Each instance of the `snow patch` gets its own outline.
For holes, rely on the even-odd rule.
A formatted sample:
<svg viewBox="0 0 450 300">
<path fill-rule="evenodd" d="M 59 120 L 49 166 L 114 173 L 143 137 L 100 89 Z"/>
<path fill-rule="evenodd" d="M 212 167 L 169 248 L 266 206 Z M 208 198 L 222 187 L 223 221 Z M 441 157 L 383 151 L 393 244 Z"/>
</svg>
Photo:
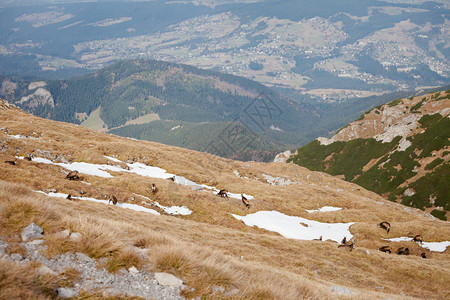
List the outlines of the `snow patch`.
<svg viewBox="0 0 450 300">
<path fill-rule="evenodd" d="M 118 207 L 130 209 L 136 211 L 138 211 L 150 213 L 156 215 L 160 215 L 160 213 L 155 210 L 143 207 L 138 205 L 127 203 L 121 203 L 119 202 L 115 205 Z M 72 196 L 72 199 L 83 200 L 88 201 L 105 204 L 106 205 L 113 205 L 112 203 L 107 200 L 102 200 L 94 198 L 86 197 L 76 197 Z M 50 197 L 62 198 L 66 199 L 68 195 L 63 193 L 57 193 L 49 192 L 51 193 L 46 193 L 42 191 L 36 191 L 36 192 L 44 194 Z"/>
<path fill-rule="evenodd" d="M 118 159 L 113 157 L 107 156 L 103 156 L 109 160 L 120 163 L 122 162 Z"/>
<path fill-rule="evenodd" d="M 182 128 L 182 126 L 180 125 L 178 125 L 170 129 L 171 131 Z"/>
<path fill-rule="evenodd" d="M 444 252 L 449 245 L 450 247 L 450 241 L 444 241 L 440 242 L 424 242 L 420 244 L 419 245 L 423 248 L 425 248 L 431 251 L 438 252 Z M 398 237 L 400 238 L 382 239 L 388 241 L 399 242 L 412 241 L 412 237 Z"/>
<path fill-rule="evenodd" d="M 316 210 L 305 210 L 309 213 L 318 212 L 329 212 L 338 211 L 342 209 L 343 208 L 337 207 L 329 206 L 325 206 Z"/>
<path fill-rule="evenodd" d="M 348 223 L 324 223 L 299 217 L 286 215 L 277 211 L 261 211 L 244 216 L 232 214 L 233 217 L 244 222 L 247 226 L 256 226 L 267 230 L 276 232 L 287 238 L 303 240 L 312 240 L 322 238 L 323 241 L 332 240 L 339 243 L 345 236 L 348 241 L 353 237 L 349 230 L 350 226 L 354 224 L 354 222 Z M 300 223 L 302 223 L 308 226 L 305 226 Z"/>
<path fill-rule="evenodd" d="M 152 204 L 163 210 L 164 210 L 165 213 L 173 215 L 188 215 L 192 214 L 192 211 L 188 208 L 185 206 L 172 206 L 170 207 L 164 206 L 160 204 L 156 201 L 154 201 L 147 197 L 142 195 L 136 194 L 135 195 L 143 198 L 152 202 L 149 204 Z M 144 203 L 148 204 L 149 203 L 143 202 Z"/>
</svg>

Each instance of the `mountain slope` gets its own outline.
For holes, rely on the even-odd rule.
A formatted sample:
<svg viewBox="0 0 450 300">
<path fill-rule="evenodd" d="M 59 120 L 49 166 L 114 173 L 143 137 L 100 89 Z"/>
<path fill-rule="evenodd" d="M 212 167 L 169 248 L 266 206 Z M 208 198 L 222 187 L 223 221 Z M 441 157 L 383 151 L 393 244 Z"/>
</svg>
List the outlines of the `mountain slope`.
<svg viewBox="0 0 450 300">
<path fill-rule="evenodd" d="M 355 121 L 343 128 L 330 139 L 320 138 L 299 149 L 297 154 L 290 159 L 295 163 L 307 167 L 312 170 L 323 171 L 333 175 L 340 175 L 347 180 L 359 184 L 364 187 L 380 194 L 392 201 L 396 201 L 431 212 L 435 216 L 446 219 L 450 210 L 450 166 L 449 162 L 450 158 L 450 90 L 432 93 L 422 96 L 398 99 L 384 105 L 377 107 L 361 116 L 360 120 Z"/>
<path fill-rule="evenodd" d="M 426 213 L 384 200 L 379 196 L 356 185 L 323 173 L 313 172 L 299 166 L 273 163 L 238 162 L 195 151 L 144 141 L 138 141 L 107 134 L 70 124 L 39 118 L 25 113 L 6 102 L 0 101 L 0 143 L 2 151 L 0 155 L 0 237 L 9 244 L 9 254 L 22 251 L 20 231 L 32 221 L 44 229 L 45 255 L 49 257 L 68 252 L 84 253 L 111 271 L 125 268 L 120 275 L 133 265 L 141 272 L 169 272 L 181 278 L 188 287 L 180 293 L 187 297 L 265 299 L 336 299 L 342 290 L 369 299 L 391 298 L 434 299 L 448 298 L 449 249 L 445 246 L 438 253 L 431 242 L 444 242 L 450 235 L 450 223 L 437 220 Z M 299 239 L 295 237 L 288 238 L 271 227 L 246 225 L 252 216 L 258 222 L 258 215 L 278 211 L 277 217 L 294 217 L 287 223 L 291 231 L 310 232 Z M 338 247 L 338 243 L 330 237 L 342 223 L 347 226 L 356 248 L 350 252 Z M 382 253 L 376 249 L 385 245 L 410 248 L 411 256 Z M 56 236 L 65 229 L 82 234 L 82 244 Z M 406 236 L 412 233 L 423 235 L 424 243 L 419 245 L 409 238 L 389 241 L 383 239 Z M 76 167 L 83 178 L 79 181 L 66 179 L 66 173 Z M 108 205 L 103 196 L 114 194 L 120 202 L 116 206 Z M 391 223 L 392 228 L 389 234 L 376 225 L 385 219 Z M 216 196 L 211 187 L 230 191 L 229 198 Z M 63 279 L 48 287 L 49 281 L 41 282 L 49 294 Z M 101 297 L 103 291 L 85 290 L 83 295 Z M 251 204 L 250 210 L 240 200 L 240 193 L 245 193 Z M 11 270 L 11 265 L 0 259 L 1 270 Z M 179 215 L 171 215 L 184 206 L 190 213 Z M 34 156 L 31 161 L 18 158 L 31 152 Z M 33 275 L 33 264 L 21 263 Z M 159 192 L 151 193 L 151 183 L 156 183 Z M 5 163 L 18 156 L 16 165 Z M 64 199 L 70 193 L 75 201 Z M 175 174 L 175 181 L 167 180 L 171 175 Z M 315 229 L 320 223 L 324 226 L 322 230 Z M 265 225 L 276 225 L 275 219 Z M 428 259 L 420 258 L 421 253 L 425 253 Z M 322 235 L 324 241 L 314 241 Z M 150 209 L 158 213 L 147 213 Z"/>
</svg>

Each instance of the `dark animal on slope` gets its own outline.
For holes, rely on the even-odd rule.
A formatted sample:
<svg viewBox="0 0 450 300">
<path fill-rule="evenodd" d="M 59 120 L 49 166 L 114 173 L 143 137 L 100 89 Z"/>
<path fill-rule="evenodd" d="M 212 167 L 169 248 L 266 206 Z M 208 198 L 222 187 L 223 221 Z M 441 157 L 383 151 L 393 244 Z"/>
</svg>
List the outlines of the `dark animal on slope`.
<svg viewBox="0 0 450 300">
<path fill-rule="evenodd" d="M 409 248 L 405 247 L 400 247 L 396 252 L 396 254 L 401 255 L 407 255 L 411 254 L 409 252 Z"/>
<path fill-rule="evenodd" d="M 423 258 L 427 258 L 426 255 L 426 253 L 424 252 L 422 253 L 421 254 L 422 259 Z"/>
<path fill-rule="evenodd" d="M 391 246 L 383 246 L 378 249 L 378 250 L 385 253 L 388 252 L 388 253 L 392 253 L 392 249 Z"/>
<path fill-rule="evenodd" d="M 16 165 L 17 161 L 17 159 L 13 159 L 15 160 L 6 160 L 5 163 L 12 165 Z"/>
<path fill-rule="evenodd" d="M 350 252 L 351 251 L 352 251 L 354 247 L 354 243 L 352 242 L 348 244 L 342 244 L 337 247 L 340 248 L 348 248 Z"/>
<path fill-rule="evenodd" d="M 376 226 L 379 227 L 387 231 L 387 233 L 389 233 L 391 228 L 391 227 L 390 223 L 389 223 L 385 221 L 384 221 L 380 223 Z"/>
<path fill-rule="evenodd" d="M 347 242 L 346 237 L 344 237 L 341 242 L 341 244 L 347 244 Z"/>
<path fill-rule="evenodd" d="M 152 194 L 156 194 L 158 191 L 158 189 L 154 183 L 153 182 L 151 188 Z"/>
<path fill-rule="evenodd" d="M 28 161 L 32 161 L 33 157 L 34 156 L 30 154 L 30 155 L 24 157 L 24 160 Z"/>
<path fill-rule="evenodd" d="M 248 208 L 246 209 L 250 209 L 250 203 L 248 199 L 242 194 L 241 195 L 242 200 L 243 204 Z"/>
<path fill-rule="evenodd" d="M 221 190 L 216 194 L 222 197 L 228 197 L 228 191 L 223 189 Z"/>
<path fill-rule="evenodd" d="M 116 197 L 114 195 L 110 195 L 109 198 L 108 205 L 111 201 L 113 204 L 114 205 L 116 205 L 118 201 Z"/>
<path fill-rule="evenodd" d="M 74 170 L 74 171 L 69 172 L 66 177 L 67 179 L 72 180 L 79 180 L 80 178 L 78 174 L 79 174 L 78 171 Z"/>
<path fill-rule="evenodd" d="M 320 238 L 318 239 L 314 239 L 312 240 L 322 241 L 323 237 L 324 236 L 320 236 Z"/>
<path fill-rule="evenodd" d="M 65 198 L 68 200 L 73 200 L 73 199 L 71 194 L 67 194 L 69 195 Z"/>
<path fill-rule="evenodd" d="M 174 182 L 175 182 L 175 176 L 172 177 L 168 178 L 167 179 Z"/>
<path fill-rule="evenodd" d="M 415 235 L 413 238 L 413 240 L 414 242 L 422 244 L 423 242 L 423 238 L 419 235 Z"/>
</svg>

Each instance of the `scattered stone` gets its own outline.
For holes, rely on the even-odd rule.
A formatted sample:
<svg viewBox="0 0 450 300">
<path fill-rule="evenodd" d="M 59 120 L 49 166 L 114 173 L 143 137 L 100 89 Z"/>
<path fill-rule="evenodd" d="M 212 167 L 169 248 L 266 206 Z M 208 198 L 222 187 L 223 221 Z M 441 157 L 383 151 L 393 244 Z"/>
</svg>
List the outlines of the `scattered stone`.
<svg viewBox="0 0 450 300">
<path fill-rule="evenodd" d="M 357 295 L 357 294 L 344 287 L 336 286 L 331 286 L 330 289 L 330 291 L 337 295 Z"/>
<path fill-rule="evenodd" d="M 230 290 L 232 291 L 227 291 L 224 295 L 227 297 L 231 297 L 237 295 L 240 291 L 240 290 L 236 288 L 234 289 Z"/>
<path fill-rule="evenodd" d="M 82 234 L 81 233 L 73 232 L 75 233 L 71 233 L 69 238 L 71 238 L 69 239 L 75 242 L 79 242 L 81 240 L 82 236 Z"/>
<path fill-rule="evenodd" d="M 40 227 L 34 223 L 31 223 L 31 224 L 24 228 L 24 229 L 21 234 L 22 240 L 26 242 L 27 241 L 38 238 L 42 238 L 44 237 L 43 234 L 44 230 Z"/>
<path fill-rule="evenodd" d="M 57 291 L 59 297 L 64 299 L 69 298 L 75 297 L 79 295 L 80 294 L 76 291 L 72 289 L 66 288 L 58 288 Z"/>
<path fill-rule="evenodd" d="M 66 230 L 61 231 L 56 233 L 54 236 L 57 238 L 61 239 L 69 237 L 70 233 L 70 231 L 66 229 Z"/>
<path fill-rule="evenodd" d="M 384 290 L 385 288 L 381 286 L 379 287 L 374 287 L 377 289 Z"/>
<path fill-rule="evenodd" d="M 48 274 L 56 276 L 57 275 L 59 275 L 56 272 L 46 266 L 42 266 L 38 269 L 37 273 L 40 275 Z"/>
<path fill-rule="evenodd" d="M 171 286 L 181 287 L 182 285 L 182 280 L 178 278 L 171 274 L 167 273 L 155 273 L 155 278 L 160 285 Z"/>
<path fill-rule="evenodd" d="M 23 256 L 17 253 L 12 254 L 10 255 L 11 259 L 15 260 L 16 261 L 22 261 L 24 259 Z"/>
<path fill-rule="evenodd" d="M 26 244 L 33 245 L 41 245 L 45 243 L 45 240 L 39 239 L 35 239 L 37 240 L 34 240 L 30 242 L 29 242 Z"/>
<path fill-rule="evenodd" d="M 91 263 L 95 263 L 94 259 L 93 259 L 82 253 L 78 252 L 75 254 L 78 261 L 80 262 Z"/>
<path fill-rule="evenodd" d="M 131 267 L 127 270 L 132 274 L 134 275 L 139 273 L 139 270 L 134 266 Z"/>
<path fill-rule="evenodd" d="M 212 287 L 212 292 L 216 292 L 225 293 L 225 288 L 224 288 L 220 286 L 216 286 L 216 285 Z"/>
</svg>

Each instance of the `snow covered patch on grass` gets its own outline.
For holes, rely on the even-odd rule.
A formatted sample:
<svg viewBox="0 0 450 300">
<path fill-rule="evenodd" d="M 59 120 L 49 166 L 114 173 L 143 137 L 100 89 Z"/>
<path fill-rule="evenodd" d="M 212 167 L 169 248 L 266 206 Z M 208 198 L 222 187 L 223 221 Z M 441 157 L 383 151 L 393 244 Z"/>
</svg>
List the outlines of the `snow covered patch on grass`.
<svg viewBox="0 0 450 300">
<path fill-rule="evenodd" d="M 423 248 L 425 248 L 431 251 L 438 252 L 444 252 L 449 245 L 450 247 L 450 241 L 445 241 L 441 242 L 427 242 L 419 243 L 419 245 Z M 382 239 L 387 241 L 400 242 L 410 241 L 414 240 L 410 237 L 398 237 L 400 238 Z"/>
<path fill-rule="evenodd" d="M 150 213 L 156 215 L 160 215 L 160 213 L 155 210 L 147 208 L 135 204 L 125 203 L 121 203 L 119 202 L 115 205 L 118 207 L 130 209 L 136 211 L 138 211 Z M 105 204 L 106 205 L 113 205 L 112 203 L 107 200 L 102 200 L 94 198 L 86 197 L 76 197 L 72 196 L 72 199 L 88 201 Z M 66 199 L 68 195 L 63 193 L 57 193 L 49 192 L 51 193 L 46 193 L 42 191 L 36 191 L 36 192 L 44 194 L 50 197 L 62 198 Z"/>
<path fill-rule="evenodd" d="M 37 157 L 32 160 L 39 163 L 41 163 L 57 165 L 71 171 L 78 171 L 79 173 L 107 178 L 113 178 L 114 176 L 107 171 L 133 173 L 139 175 L 154 178 L 165 179 L 174 178 L 174 183 L 187 186 L 197 190 L 207 190 L 215 192 L 219 192 L 219 189 L 202 184 L 198 184 L 183 177 L 174 174 L 168 173 L 164 169 L 157 167 L 149 166 L 145 164 L 136 162 L 137 163 L 126 163 L 129 169 L 125 169 L 120 166 L 113 166 L 105 164 L 95 164 L 82 162 L 66 163 L 56 163 L 44 158 Z M 241 195 L 237 193 L 227 193 L 230 198 L 241 199 Z M 104 156 L 116 162 L 123 163 L 119 160 L 108 156 Z M 253 199 L 253 196 L 245 194 L 244 195 L 249 200 Z"/>
<path fill-rule="evenodd" d="M 325 206 L 316 210 L 305 210 L 309 213 L 318 212 L 331 212 L 340 210 L 343 208 L 337 207 L 329 206 Z"/>
<path fill-rule="evenodd" d="M 181 125 L 177 125 L 177 126 L 171 128 L 170 131 L 171 131 L 182 128 L 182 126 Z"/>
<path fill-rule="evenodd" d="M 244 216 L 241 216 L 232 214 L 233 217 L 244 222 L 247 226 L 256 226 L 267 230 L 276 232 L 287 238 L 303 240 L 312 240 L 322 238 L 323 241 L 328 240 L 332 240 L 339 243 L 345 236 L 348 241 L 353 237 L 349 230 L 350 226 L 355 222 L 347 223 L 324 223 L 294 216 L 289 216 L 276 211 L 260 211 L 255 213 Z"/>
<path fill-rule="evenodd" d="M 165 213 L 173 215 L 188 215 L 192 214 L 192 211 L 188 208 L 185 206 L 172 206 L 170 207 L 164 206 L 160 204 L 156 201 L 152 200 L 149 198 L 145 196 L 137 194 L 134 195 L 144 198 L 152 203 L 149 203 L 143 202 L 147 204 L 152 204 L 163 210 L 164 210 Z"/>
<path fill-rule="evenodd" d="M 120 163 L 122 162 L 118 159 L 113 157 L 107 156 L 103 156 L 109 160 Z"/>
</svg>

